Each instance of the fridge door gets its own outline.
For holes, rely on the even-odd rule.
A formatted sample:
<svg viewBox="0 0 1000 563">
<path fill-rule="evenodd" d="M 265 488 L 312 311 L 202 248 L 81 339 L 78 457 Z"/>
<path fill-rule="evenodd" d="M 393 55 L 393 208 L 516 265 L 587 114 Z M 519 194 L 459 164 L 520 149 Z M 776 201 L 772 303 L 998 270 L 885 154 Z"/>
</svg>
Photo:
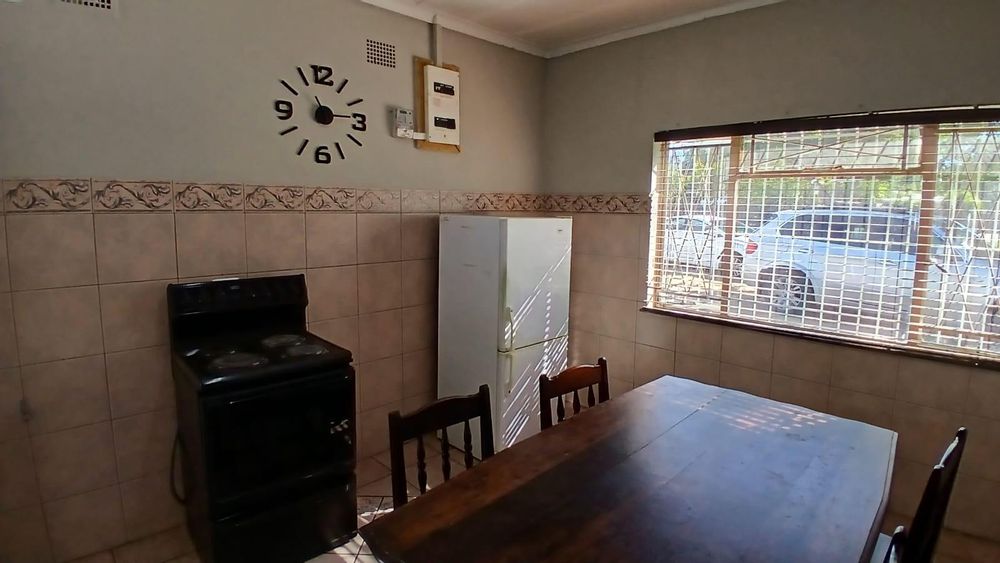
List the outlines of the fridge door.
<svg viewBox="0 0 1000 563">
<path fill-rule="evenodd" d="M 495 403 L 499 412 L 495 412 L 494 417 L 496 450 L 499 450 L 512 445 L 539 432 L 540 426 L 538 383 L 541 374 L 556 374 L 566 368 L 567 362 L 567 337 L 560 337 L 544 342 L 500 354 L 498 381 L 496 386 L 497 392 Z"/>
<path fill-rule="evenodd" d="M 572 227 L 572 218 L 509 218 L 502 224 L 501 245 L 501 316 L 499 352 L 514 350 L 568 334 L 570 262 Z"/>
</svg>

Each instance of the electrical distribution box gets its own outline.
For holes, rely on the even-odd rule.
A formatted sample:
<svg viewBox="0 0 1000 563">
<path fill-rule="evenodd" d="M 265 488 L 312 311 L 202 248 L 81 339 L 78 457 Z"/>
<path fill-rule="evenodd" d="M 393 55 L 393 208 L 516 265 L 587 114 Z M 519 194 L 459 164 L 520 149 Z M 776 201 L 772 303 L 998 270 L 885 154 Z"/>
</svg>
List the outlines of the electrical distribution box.
<svg viewBox="0 0 1000 563">
<path fill-rule="evenodd" d="M 424 68 L 426 132 L 428 141 L 436 143 L 455 145 L 460 145 L 460 121 L 459 117 L 460 97 L 459 72 L 429 65 Z"/>
</svg>

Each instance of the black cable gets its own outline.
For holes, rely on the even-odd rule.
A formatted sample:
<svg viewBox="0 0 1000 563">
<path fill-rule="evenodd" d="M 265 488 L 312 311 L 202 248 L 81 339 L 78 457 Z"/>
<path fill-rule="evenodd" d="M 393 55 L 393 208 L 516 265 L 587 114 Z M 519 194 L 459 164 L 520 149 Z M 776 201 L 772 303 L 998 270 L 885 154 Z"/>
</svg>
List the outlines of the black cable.
<svg viewBox="0 0 1000 563">
<path fill-rule="evenodd" d="M 175 434 L 175 438 L 173 448 L 171 454 L 170 481 L 171 494 L 178 503 L 182 504 L 186 504 L 186 500 L 177 490 L 175 473 L 177 452 L 181 445 L 179 427 Z"/>
</svg>

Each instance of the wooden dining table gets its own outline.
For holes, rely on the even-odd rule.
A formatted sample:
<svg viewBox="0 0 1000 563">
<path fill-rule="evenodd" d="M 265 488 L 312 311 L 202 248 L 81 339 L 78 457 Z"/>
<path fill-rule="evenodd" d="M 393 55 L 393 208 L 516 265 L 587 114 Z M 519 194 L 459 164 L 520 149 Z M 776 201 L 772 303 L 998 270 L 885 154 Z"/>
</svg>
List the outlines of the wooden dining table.
<svg viewBox="0 0 1000 563">
<path fill-rule="evenodd" d="M 509 448 L 359 530 L 380 561 L 413 563 L 662 561 L 667 562 L 868 562 L 877 537 L 887 503 L 897 437 L 895 432 L 805 408 L 668 375 L 597 406 Z"/>
</svg>

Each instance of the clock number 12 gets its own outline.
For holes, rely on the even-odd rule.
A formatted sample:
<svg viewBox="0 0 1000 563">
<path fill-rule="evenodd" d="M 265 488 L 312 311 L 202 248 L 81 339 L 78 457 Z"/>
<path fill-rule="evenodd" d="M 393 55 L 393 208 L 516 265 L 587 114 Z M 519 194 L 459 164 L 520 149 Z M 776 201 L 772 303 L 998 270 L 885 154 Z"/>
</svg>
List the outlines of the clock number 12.
<svg viewBox="0 0 1000 563">
<path fill-rule="evenodd" d="M 313 83 L 329 86 L 335 85 L 332 79 L 333 73 L 332 68 L 328 66 L 316 65 L 310 65 L 313 72 Z"/>
</svg>

